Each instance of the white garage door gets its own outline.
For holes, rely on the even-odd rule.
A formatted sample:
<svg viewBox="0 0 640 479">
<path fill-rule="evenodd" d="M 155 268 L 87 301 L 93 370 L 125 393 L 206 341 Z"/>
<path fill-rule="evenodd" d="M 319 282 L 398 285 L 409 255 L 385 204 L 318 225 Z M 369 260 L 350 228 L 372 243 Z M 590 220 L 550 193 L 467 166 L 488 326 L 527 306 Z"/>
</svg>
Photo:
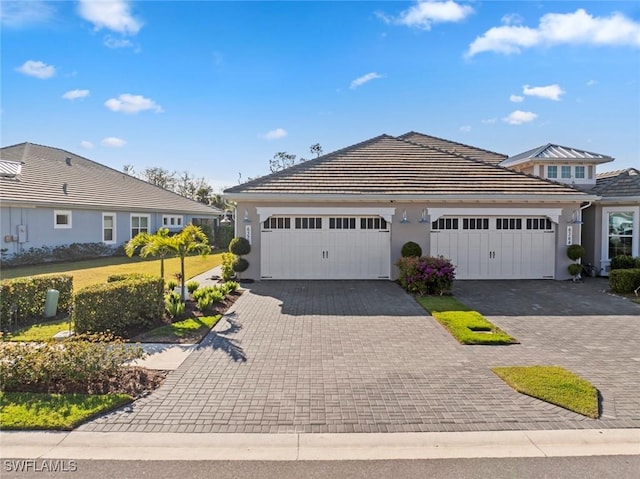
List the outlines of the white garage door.
<svg viewBox="0 0 640 479">
<path fill-rule="evenodd" d="M 382 217 L 347 216 L 272 216 L 262 223 L 261 238 L 261 278 L 266 279 L 390 279 L 390 224 Z"/>
<path fill-rule="evenodd" d="M 443 217 L 433 222 L 430 239 L 431 255 L 449 258 L 456 266 L 456 279 L 545 279 L 554 277 L 555 262 L 555 232 L 554 225 L 547 217 Z"/>
</svg>

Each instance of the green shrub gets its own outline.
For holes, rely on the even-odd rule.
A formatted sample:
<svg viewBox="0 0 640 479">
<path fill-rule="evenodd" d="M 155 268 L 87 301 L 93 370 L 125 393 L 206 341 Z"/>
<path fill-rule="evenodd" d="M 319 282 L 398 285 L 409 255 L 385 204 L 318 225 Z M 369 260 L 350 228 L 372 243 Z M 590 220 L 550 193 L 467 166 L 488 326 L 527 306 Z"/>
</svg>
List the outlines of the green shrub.
<svg viewBox="0 0 640 479">
<path fill-rule="evenodd" d="M 578 244 L 573 244 L 567 247 L 567 255 L 571 260 L 576 261 L 585 255 L 585 250 L 583 246 Z"/>
<path fill-rule="evenodd" d="M 220 286 L 221 291 L 226 295 L 236 291 L 239 287 L 239 283 L 235 281 L 227 281 Z"/>
<path fill-rule="evenodd" d="M 230 242 L 229 247 L 229 251 L 234 254 L 238 256 L 249 254 L 251 250 L 251 246 L 249 242 L 246 238 L 240 237 L 236 237 Z"/>
<path fill-rule="evenodd" d="M 633 269 L 618 269 L 610 271 L 609 278 L 610 287 L 614 293 L 624 294 L 633 292 L 637 288 L 640 286 L 640 268 L 635 268 Z"/>
<path fill-rule="evenodd" d="M 197 301 L 199 310 L 204 313 L 210 308 L 214 301 L 212 295 L 208 294 L 207 294 L 200 296 Z"/>
<path fill-rule="evenodd" d="M 214 230 L 215 246 L 219 249 L 228 250 L 229 244 L 233 238 L 234 232 L 234 227 L 231 225 L 222 225 L 215 228 Z"/>
<path fill-rule="evenodd" d="M 4 326 L 11 323 L 13 316 L 19 325 L 29 319 L 43 317 L 47 290 L 54 289 L 59 291 L 58 306 L 58 311 L 69 311 L 72 303 L 73 289 L 73 277 L 69 275 L 48 275 L 4 280 L 0 282 L 0 325 Z"/>
<path fill-rule="evenodd" d="M 123 363 L 144 357 L 144 351 L 138 346 L 128 345 L 110 335 L 77 335 L 59 342 L 51 341 L 36 345 L 25 343 L 0 343 L 0 374 L 3 391 L 12 392 L 37 392 L 60 393 L 83 390 L 91 394 L 98 394 L 106 390 L 110 379 L 115 376 L 125 367 Z"/>
<path fill-rule="evenodd" d="M 247 270 L 249 266 L 249 262 L 245 259 L 241 257 L 237 257 L 233 263 L 232 267 L 234 272 L 241 273 Z"/>
<path fill-rule="evenodd" d="M 570 263 L 568 267 L 569 274 L 572 276 L 577 276 L 582 270 L 582 265 L 577 263 Z"/>
<path fill-rule="evenodd" d="M 618 255 L 611 259 L 610 264 L 610 270 L 625 269 L 632 269 L 640 266 L 636 266 L 640 259 L 639 257 L 635 259 L 628 255 Z"/>
<path fill-rule="evenodd" d="M 185 285 L 189 293 L 189 294 L 193 295 L 196 290 L 198 289 L 199 285 L 200 284 L 196 281 L 192 281 L 194 280 L 187 282 L 186 285 Z"/>
<path fill-rule="evenodd" d="M 422 256 L 422 248 L 416 242 L 409 241 L 402 246 L 401 253 L 401 257 L 418 257 Z"/>
<path fill-rule="evenodd" d="M 76 332 L 103 332 L 110 331 L 119 336 L 127 336 L 130 331 L 147 328 L 152 324 L 154 320 L 161 317 L 164 311 L 163 296 L 163 289 L 164 283 L 162 278 L 148 275 L 142 277 L 108 283 L 89 286 L 78 291 L 74 296 L 73 311 L 73 321 Z"/>
<path fill-rule="evenodd" d="M 399 272 L 398 280 L 400 284 L 406 291 L 421 296 L 427 294 L 443 294 L 450 291 L 455 277 L 455 268 L 449 260 L 443 258 L 427 257 L 403 257 L 396 262 Z"/>
<path fill-rule="evenodd" d="M 117 249 L 105 244 L 101 242 L 94 242 L 90 243 L 74 243 L 67 245 L 61 245 L 53 247 L 44 246 L 40 247 L 32 247 L 19 253 L 17 253 L 3 259 L 3 265 L 10 266 L 29 265 L 38 264 L 46 262 L 65 261 L 75 261 L 116 255 Z"/>
<path fill-rule="evenodd" d="M 138 273 L 123 273 L 119 274 L 114 274 L 109 276 L 108 275 L 107 282 L 126 281 L 124 280 L 137 279 L 144 278 L 145 276 L 144 274 Z"/>
<path fill-rule="evenodd" d="M 223 281 L 228 281 L 234 277 L 235 273 L 233 269 L 233 265 L 235 261 L 236 257 L 233 253 L 222 253 L 222 261 L 221 265 L 222 277 Z"/>
<path fill-rule="evenodd" d="M 185 303 L 181 301 L 181 296 L 177 293 L 172 291 L 165 295 L 164 302 L 165 309 L 169 316 L 173 318 L 178 317 L 184 313 L 185 309 Z"/>
<path fill-rule="evenodd" d="M 178 288 L 178 281 L 174 280 L 168 280 L 166 284 L 167 284 L 167 288 L 169 291 L 173 291 L 177 286 Z"/>
</svg>

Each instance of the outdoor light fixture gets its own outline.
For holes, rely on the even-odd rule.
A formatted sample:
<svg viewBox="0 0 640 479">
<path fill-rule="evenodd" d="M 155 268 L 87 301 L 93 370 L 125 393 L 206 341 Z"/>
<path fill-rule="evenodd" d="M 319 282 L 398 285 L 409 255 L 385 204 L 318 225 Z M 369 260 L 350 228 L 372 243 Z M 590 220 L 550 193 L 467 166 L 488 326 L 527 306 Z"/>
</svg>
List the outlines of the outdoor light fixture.
<svg viewBox="0 0 640 479">
<path fill-rule="evenodd" d="M 222 220 L 220 220 L 220 224 L 225 226 L 230 224 L 235 221 L 235 210 L 229 209 L 225 209 L 223 214 L 224 216 Z"/>
<path fill-rule="evenodd" d="M 568 222 L 568 224 L 579 225 L 583 224 L 582 220 L 579 217 L 579 215 L 578 210 L 574 210 L 571 218 Z"/>
<path fill-rule="evenodd" d="M 427 217 L 427 212 L 426 208 L 423 208 L 421 215 L 421 217 L 419 221 L 419 223 L 426 223 L 428 222 Z"/>
<path fill-rule="evenodd" d="M 409 221 L 407 217 L 407 214 L 406 209 L 403 209 L 402 218 L 400 222 L 401 223 L 409 223 Z"/>
<path fill-rule="evenodd" d="M 244 213 L 243 223 L 249 223 L 252 221 L 249 218 L 248 214 L 248 210 L 246 209 L 245 208 Z"/>
</svg>

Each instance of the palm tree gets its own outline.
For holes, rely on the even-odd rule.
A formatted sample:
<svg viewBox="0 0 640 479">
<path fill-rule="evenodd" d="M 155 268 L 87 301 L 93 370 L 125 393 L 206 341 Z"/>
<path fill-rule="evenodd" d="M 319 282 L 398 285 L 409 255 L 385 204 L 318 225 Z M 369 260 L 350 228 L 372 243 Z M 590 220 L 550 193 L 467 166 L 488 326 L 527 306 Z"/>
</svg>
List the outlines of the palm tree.
<svg viewBox="0 0 640 479">
<path fill-rule="evenodd" d="M 181 270 L 181 300 L 185 302 L 185 257 L 190 254 L 196 252 L 204 256 L 208 255 L 211 251 L 206 234 L 202 230 L 201 228 L 190 223 L 178 234 L 171 236 L 165 236 L 157 238 L 158 247 L 164 248 L 171 253 L 180 258 Z"/>
<path fill-rule="evenodd" d="M 160 275 L 164 280 L 164 259 L 171 251 L 163 244 L 162 240 L 169 237 L 169 230 L 166 228 L 160 228 L 155 234 L 151 235 L 147 233 L 140 233 L 131 239 L 125 246 L 125 252 L 130 258 L 139 249 L 139 253 L 141 257 L 146 257 L 151 256 L 160 258 Z"/>
</svg>

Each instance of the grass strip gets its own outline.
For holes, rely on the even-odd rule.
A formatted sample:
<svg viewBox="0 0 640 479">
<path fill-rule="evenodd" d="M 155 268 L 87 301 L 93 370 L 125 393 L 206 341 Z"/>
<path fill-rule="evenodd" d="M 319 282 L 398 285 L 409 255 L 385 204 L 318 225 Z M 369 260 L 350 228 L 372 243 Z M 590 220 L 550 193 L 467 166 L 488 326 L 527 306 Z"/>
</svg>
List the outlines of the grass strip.
<svg viewBox="0 0 640 479">
<path fill-rule="evenodd" d="M 90 395 L 86 394 L 57 394 L 0 392 L 0 430 L 70 430 L 98 414 L 108 411 L 132 401 L 131 397 L 125 394 Z"/>
<path fill-rule="evenodd" d="M 69 330 L 70 324 L 68 319 L 65 319 L 36 324 L 26 327 L 17 331 L 3 340 L 25 342 L 36 341 L 41 342 L 51 340 L 56 333 Z"/>
<path fill-rule="evenodd" d="M 206 316 L 190 318 L 157 328 L 142 334 L 132 339 L 135 341 L 144 342 L 199 342 L 202 337 L 207 334 L 212 327 L 219 321 L 222 315 L 218 314 L 213 316 Z"/>
<path fill-rule="evenodd" d="M 519 367 L 496 367 L 491 370 L 516 391 L 575 412 L 594 419 L 599 418 L 598 391 L 590 382 L 571 372 L 561 367 L 555 366 L 523 366 Z"/>
<path fill-rule="evenodd" d="M 471 309 L 460 302 L 454 296 L 424 296 L 416 298 L 419 304 L 430 313 L 437 311 L 439 312 L 450 311 L 470 311 Z"/>
<path fill-rule="evenodd" d="M 434 318 L 449 330 L 449 331 L 461 344 L 470 345 L 500 345 L 517 343 L 517 340 L 498 328 L 487 320 L 479 313 L 475 311 L 457 311 L 435 312 L 431 313 Z"/>
</svg>

